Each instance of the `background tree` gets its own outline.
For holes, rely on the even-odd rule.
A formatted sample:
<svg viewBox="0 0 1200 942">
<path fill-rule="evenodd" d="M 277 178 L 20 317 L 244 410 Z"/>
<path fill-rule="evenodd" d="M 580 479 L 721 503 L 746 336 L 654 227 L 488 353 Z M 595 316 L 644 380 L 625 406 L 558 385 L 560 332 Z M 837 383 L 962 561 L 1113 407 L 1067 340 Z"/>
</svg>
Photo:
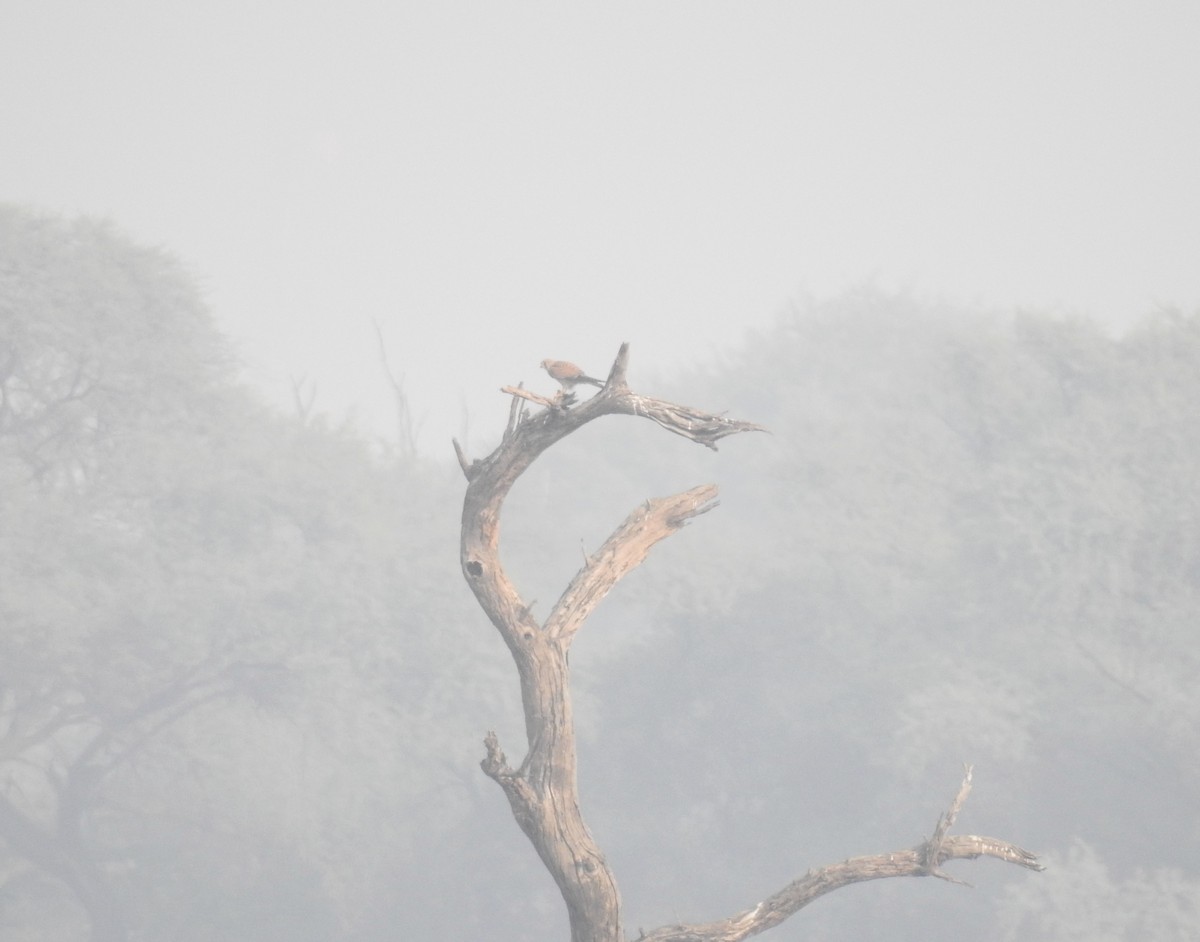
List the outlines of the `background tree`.
<svg viewBox="0 0 1200 942">
<path fill-rule="evenodd" d="M 417 623 L 453 611 L 430 576 L 431 511 L 414 493 L 436 494 L 437 485 L 418 464 L 381 461 L 352 433 L 272 415 L 238 385 L 232 359 L 185 275 L 167 255 L 135 246 L 103 223 L 61 220 L 6 206 L 0 216 L 0 724 L 0 850 L 7 859 L 1 915 L 5 938 L 49 938 L 50 925 L 64 938 L 122 939 L 133 929 L 153 938 L 328 938 L 369 918 L 384 862 L 403 853 L 413 829 L 396 810 L 443 784 L 408 765 L 440 739 L 433 716 L 451 697 L 434 663 L 439 646 Z M 448 667 L 470 662 L 462 650 Z"/>
<path fill-rule="evenodd" d="M 1118 868 L 1175 866 L 1196 874 L 1195 841 L 1162 839 L 1199 821 L 1193 748 L 1183 747 L 1197 702 L 1194 636 L 1182 628 L 1197 588 L 1186 535 L 1165 547 L 1147 507 L 1173 508 L 1166 533 L 1194 518 L 1195 494 L 1179 471 L 1200 457 L 1181 446 L 1194 419 L 1195 318 L 1164 313 L 1118 340 L 1088 324 L 1039 316 L 974 315 L 867 292 L 790 314 L 728 361 L 722 374 L 698 373 L 678 380 L 676 395 L 716 397 L 738 415 L 753 409 L 774 435 L 721 470 L 724 501 L 740 510 L 704 521 L 729 553 L 707 562 L 696 540 L 673 560 L 690 584 L 668 590 L 652 570 L 639 596 L 662 594 L 653 644 L 613 655 L 595 683 L 619 685 L 598 726 L 594 827 L 626 879 L 626 905 L 642 925 L 665 914 L 655 896 L 676 887 L 676 906 L 714 915 L 779 874 L 792 832 L 773 811 L 805 788 L 805 806 L 822 809 L 804 840 L 824 857 L 837 854 L 838 840 L 869 848 L 898 813 L 916 813 L 919 777 L 970 754 L 985 771 L 974 797 L 1003 821 L 1063 849 L 1083 837 Z M 808 913 L 813 932 L 905 935 L 900 923 L 921 919 L 935 890 L 878 886 L 879 906 L 852 909 L 835 898 Z M 999 917 L 977 897 L 939 899 L 939 930 L 946 938 Z M 1153 664 L 1171 701 L 1150 703 L 1108 676 L 1116 666 Z M 1178 458 L 1155 471 L 1140 444 L 1148 438 L 1179 442 Z M 729 866 L 677 875 L 668 868 L 681 851 L 688 862 L 726 853 Z M 658 806 L 636 810 L 606 797 L 619 788 L 665 796 Z M 1163 547 L 1157 577 L 1140 580 L 1135 567 L 1144 544 Z M 1067 591 L 1106 599 L 1085 611 L 1062 602 Z M 1112 658 L 1104 671 L 1079 645 L 1103 643 Z M 862 682 L 858 695 L 839 693 L 835 679 L 850 674 Z M 1141 591 L 1116 596 L 1110 590 L 1118 573 Z M 1176 354 L 1133 366 L 1147 346 Z M 716 749 L 710 745 L 717 720 L 734 733 Z M 743 795 L 745 768 L 756 768 L 756 797 Z M 634 777 L 620 786 L 607 771 L 610 762 Z M 742 628 L 731 646 L 723 633 L 730 618 Z M 732 676 L 733 684 L 705 685 L 699 678 Z M 681 466 L 704 465 L 703 457 L 679 454 Z M 689 757 L 701 747 L 707 759 L 700 770 Z M 1098 545 L 1094 532 L 1125 535 Z M 553 473 L 568 481 L 576 469 L 559 466 Z M 628 619 L 632 600 L 612 621 Z"/>
<path fill-rule="evenodd" d="M 1198 317 L 1160 311 L 1118 337 L 1070 317 L 979 312 L 866 290 L 798 307 L 716 359 L 677 376 L 644 375 L 640 387 L 675 401 L 715 403 L 770 426 L 772 436 L 733 436 L 716 456 L 645 422 L 591 422 L 542 455 L 518 480 L 505 504 L 504 565 L 541 611 L 644 495 L 720 480 L 723 509 L 668 540 L 597 609 L 571 648 L 580 791 L 592 833 L 620 877 L 627 925 L 718 919 L 792 877 L 797 858 L 827 861 L 893 844 L 897 822 L 916 822 L 901 843 L 914 844 L 931 825 L 928 782 L 954 781 L 964 755 L 977 761 L 977 782 L 960 827 L 1013 835 L 1046 852 L 1053 869 L 1037 878 L 980 863 L 977 893 L 933 881 L 890 881 L 827 896 L 771 938 L 1007 939 L 1016 932 L 1071 939 L 1110 888 L 1130 916 L 1104 930 L 1117 939 L 1197 936 L 1200 926 L 1182 897 L 1200 876 L 1200 676 L 1195 639 Z M 567 936 L 558 889 L 517 835 L 501 792 L 478 772 L 477 733 L 493 723 L 501 743 L 519 742 L 524 718 L 500 640 L 462 585 L 456 536 L 462 501 L 453 464 L 407 459 L 312 409 L 306 422 L 270 411 L 245 388 L 183 269 L 104 225 L 5 208 L 0 219 L 0 796 L 50 836 L 69 765 L 108 729 L 71 795 L 84 795 L 80 840 L 128 923 L 147 937 L 195 940 L 481 938 L 510 942 Z M 71 889 L 0 837 L 0 938 L 80 942 L 87 918 Z M 160 729 L 134 709 L 157 692 L 186 689 L 207 699 Z M 80 352 L 91 371 L 73 385 Z"/>
</svg>

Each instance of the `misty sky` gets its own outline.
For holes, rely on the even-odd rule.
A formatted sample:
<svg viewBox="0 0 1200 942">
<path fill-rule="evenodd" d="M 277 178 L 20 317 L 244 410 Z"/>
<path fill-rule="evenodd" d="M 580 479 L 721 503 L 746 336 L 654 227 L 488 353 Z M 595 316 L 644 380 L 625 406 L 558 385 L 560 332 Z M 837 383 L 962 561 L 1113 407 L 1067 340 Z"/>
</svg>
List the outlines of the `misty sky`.
<svg viewBox="0 0 1200 942">
<path fill-rule="evenodd" d="M 387 431 L 389 392 L 379 371 L 372 319 L 383 327 L 394 366 L 405 373 L 426 452 L 445 455 L 466 409 L 477 448 L 499 431 L 508 403 L 494 390 L 517 380 L 553 388 L 536 370 L 542 357 L 569 358 L 602 373 L 622 340 L 634 343 L 633 380 L 709 357 L 807 292 L 823 297 L 867 281 L 972 304 L 1079 311 L 1119 325 L 1163 303 L 1195 308 L 1200 292 L 1200 4 L 1064 2 L 623 3 L 77 3 L 9 1 L 0 38 L 0 198 L 71 214 L 107 215 L 138 241 L 161 244 L 187 262 L 256 379 L 282 401 L 291 375 L 316 381 L 319 404 L 340 413 L 357 401 L 364 425 Z"/>
</svg>

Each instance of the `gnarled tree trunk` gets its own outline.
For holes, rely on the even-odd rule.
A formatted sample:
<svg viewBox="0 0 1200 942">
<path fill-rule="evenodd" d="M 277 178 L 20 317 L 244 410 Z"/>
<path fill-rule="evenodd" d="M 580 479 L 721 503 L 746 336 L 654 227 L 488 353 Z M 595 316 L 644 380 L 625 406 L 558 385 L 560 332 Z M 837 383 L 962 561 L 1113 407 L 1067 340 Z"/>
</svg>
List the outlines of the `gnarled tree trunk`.
<svg viewBox="0 0 1200 942">
<path fill-rule="evenodd" d="M 486 458 L 469 462 L 456 441 L 454 446 L 468 483 L 462 518 L 461 557 L 462 572 L 481 606 L 508 645 L 520 677 L 528 750 L 518 769 L 511 768 L 494 733 L 488 732 L 482 769 L 503 788 L 516 819 L 556 881 L 568 909 L 573 942 L 623 942 L 617 881 L 584 822 L 579 803 L 567 653 L 577 631 L 612 586 L 644 560 L 652 546 L 716 505 L 717 487 L 705 484 L 671 497 L 650 500 L 636 509 L 579 570 L 542 624 L 535 620 L 498 560 L 501 505 L 516 480 L 542 452 L 586 423 L 603 415 L 620 414 L 649 418 L 663 428 L 711 448 L 724 436 L 763 428 L 633 393 L 627 385 L 628 344 L 622 346 L 601 391 L 583 404 L 561 391 L 553 400 L 519 388 L 503 388 L 513 399 L 509 422 L 500 445 Z M 849 883 L 892 876 L 934 875 L 949 879 L 939 868 L 943 860 L 990 855 L 1033 869 L 1042 869 L 1034 856 L 1006 842 L 984 837 L 946 835 L 970 789 L 970 768 L 949 811 L 941 817 L 930 839 L 917 847 L 888 854 L 851 859 L 810 872 L 745 911 L 713 924 L 665 926 L 642 936 L 660 942 L 734 942 L 774 926 L 817 897 Z M 545 407 L 530 416 L 526 402 Z"/>
</svg>

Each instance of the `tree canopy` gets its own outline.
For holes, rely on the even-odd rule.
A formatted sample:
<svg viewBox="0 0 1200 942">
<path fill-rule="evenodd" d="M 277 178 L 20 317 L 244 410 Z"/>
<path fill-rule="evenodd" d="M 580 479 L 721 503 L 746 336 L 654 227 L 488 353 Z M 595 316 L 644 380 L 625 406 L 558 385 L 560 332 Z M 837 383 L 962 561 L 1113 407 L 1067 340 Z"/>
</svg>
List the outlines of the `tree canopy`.
<svg viewBox="0 0 1200 942">
<path fill-rule="evenodd" d="M 451 698 L 441 673 L 470 660 L 439 661 L 440 639 L 456 607 L 429 576 L 439 549 L 427 497 L 439 487 L 422 466 L 379 460 L 355 434 L 271 413 L 238 383 L 233 360 L 186 274 L 163 252 L 141 249 L 101 222 L 63 221 L 7 206 L 0 215 L 0 475 L 0 762 L 0 838 L 11 859 L 10 898 L 41 899 L 68 926 L 90 919 L 96 939 L 119 939 L 132 930 L 178 938 L 267 937 L 259 907 L 295 910 L 300 923 L 270 928 L 281 938 L 323 938 L 358 921 L 363 895 L 381 891 L 373 871 L 412 840 L 411 828 L 391 806 L 436 795 L 439 730 L 427 722 Z M 228 905 L 198 906 L 206 893 Z M 31 938 L 46 927 L 30 915 Z"/>
</svg>

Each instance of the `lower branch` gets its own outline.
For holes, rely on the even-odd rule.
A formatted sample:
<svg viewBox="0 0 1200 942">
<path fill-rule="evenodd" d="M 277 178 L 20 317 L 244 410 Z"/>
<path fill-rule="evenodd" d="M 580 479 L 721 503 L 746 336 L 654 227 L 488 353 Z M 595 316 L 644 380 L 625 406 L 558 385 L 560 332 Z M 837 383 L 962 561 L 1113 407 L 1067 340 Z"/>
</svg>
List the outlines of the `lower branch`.
<svg viewBox="0 0 1200 942">
<path fill-rule="evenodd" d="M 947 860 L 989 856 L 1039 872 L 1045 868 L 1033 854 L 1008 842 L 993 838 L 970 835 L 947 836 L 945 832 L 953 823 L 970 789 L 972 770 L 968 767 L 960 790 L 949 810 L 940 818 L 932 836 L 917 847 L 886 854 L 857 857 L 810 871 L 750 909 L 724 920 L 703 924 L 665 926 L 639 936 L 640 942 L 737 942 L 776 926 L 819 897 L 853 883 L 893 877 L 936 876 L 961 884 L 939 870 L 940 865 Z"/>
</svg>

